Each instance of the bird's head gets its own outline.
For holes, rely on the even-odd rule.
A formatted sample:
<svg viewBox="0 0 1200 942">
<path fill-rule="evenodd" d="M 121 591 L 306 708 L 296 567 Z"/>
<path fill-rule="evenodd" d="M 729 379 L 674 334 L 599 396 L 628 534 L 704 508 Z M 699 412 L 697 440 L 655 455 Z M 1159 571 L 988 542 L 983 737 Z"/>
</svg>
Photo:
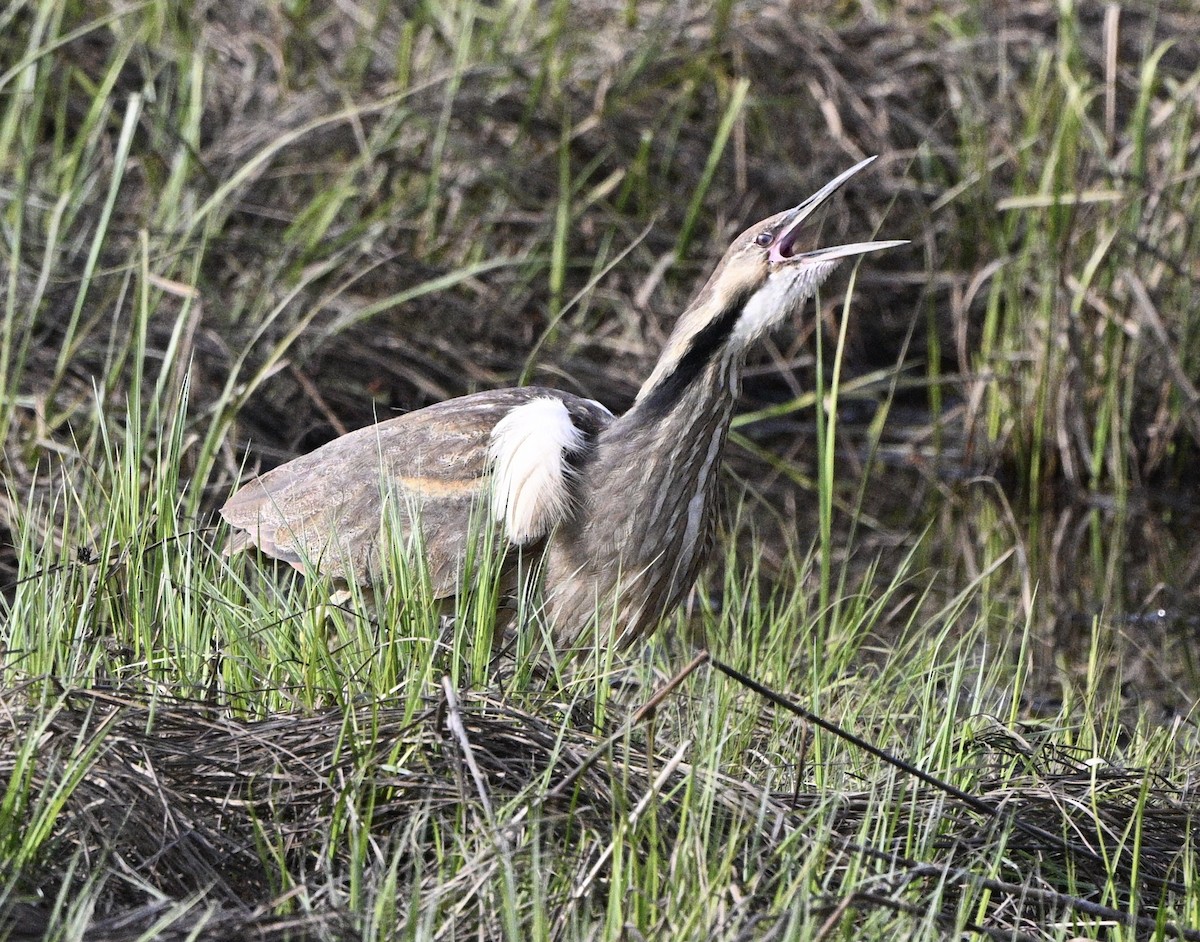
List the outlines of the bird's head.
<svg viewBox="0 0 1200 942">
<path fill-rule="evenodd" d="M 804 224 L 844 183 L 876 159 L 871 156 L 845 171 L 796 206 L 753 225 L 735 239 L 705 285 L 678 322 L 655 369 L 637 397 L 643 399 L 688 360 L 697 360 L 702 351 L 707 359 L 716 354 L 739 356 L 748 346 L 795 311 L 813 293 L 843 259 L 904 244 L 903 240 L 860 242 L 821 248 L 809 246 Z"/>
</svg>

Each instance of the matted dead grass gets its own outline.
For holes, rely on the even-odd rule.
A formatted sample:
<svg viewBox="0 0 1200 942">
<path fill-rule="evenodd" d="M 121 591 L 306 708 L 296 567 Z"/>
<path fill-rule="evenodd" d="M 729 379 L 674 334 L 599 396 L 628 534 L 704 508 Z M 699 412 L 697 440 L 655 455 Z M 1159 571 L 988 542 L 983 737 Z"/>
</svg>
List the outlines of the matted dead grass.
<svg viewBox="0 0 1200 942">
<path fill-rule="evenodd" d="M 543 915 L 550 925 L 566 926 L 580 910 L 595 917 L 606 907 L 606 867 L 619 824 L 630 815 L 654 814 L 657 827 L 638 833 L 669 861 L 685 851 L 674 844 L 682 783 L 695 774 L 688 749 L 658 740 L 652 761 L 641 728 L 628 729 L 628 716 L 612 716 L 615 736 L 603 737 L 552 717 L 551 704 L 517 706 L 487 695 L 465 694 L 433 703 L 413 718 L 381 705 L 247 721 L 216 716 L 207 704 L 138 699 L 111 691 L 81 690 L 65 693 L 50 712 L 29 712 L 22 691 L 8 691 L 1 702 L 0 772 L 13 776 L 12 758 L 32 728 L 40 740 L 28 784 L 44 795 L 75 775 L 80 756 L 95 749 L 83 776 L 65 796 L 46 855 L 41 897 L 61 902 L 86 885 L 97 894 L 88 940 L 159 938 L 344 938 L 362 931 L 353 914 L 321 906 L 322 892 L 309 888 L 311 909 L 287 915 L 287 899 L 263 864 L 262 847 L 297 874 L 312 868 L 343 888 L 353 869 L 345 844 L 334 847 L 329 835 L 352 820 L 376 846 L 363 881 L 380 881 L 399 850 L 411 849 L 390 890 L 412 920 L 433 900 L 455 900 L 435 937 L 502 936 L 492 900 L 476 894 L 503 860 L 531 867 L 530 854 L 553 853 L 557 870 L 575 869 L 574 889 Z M 979 801 L 995 806 L 995 815 L 928 785 L 890 774 L 858 793 L 764 792 L 751 781 L 717 774 L 717 828 L 727 828 L 746 878 L 715 938 L 770 938 L 771 901 L 793 876 L 778 867 L 786 847 L 807 832 L 824 847 L 828 904 L 814 907 L 838 919 L 880 907 L 930 916 L 918 902 L 936 892 L 947 925 L 955 924 L 956 888 L 992 891 L 970 928 L 994 938 L 1042 938 L 1042 928 L 1076 918 L 1106 919 L 1142 930 L 1155 926 L 1152 901 L 1181 892 L 1198 798 L 1148 771 L 1091 763 L 998 726 L 971 743 Z M 936 821 L 938 859 L 912 860 L 901 836 L 896 844 L 863 841 L 864 821 L 895 814 Z M 449 881 L 421 870 L 433 821 L 456 825 L 470 861 Z M 12 939 L 40 939 L 49 905 L 9 901 L 3 933 Z M 1145 900 L 1138 920 L 1111 904 L 1115 897 Z M 1200 931 L 1160 925 L 1168 937 L 1200 938 Z M 839 892 L 841 872 L 858 873 L 854 893 Z M 1000 870 L 986 867 L 1003 845 Z M 781 766 L 804 758 L 778 755 Z"/>
</svg>

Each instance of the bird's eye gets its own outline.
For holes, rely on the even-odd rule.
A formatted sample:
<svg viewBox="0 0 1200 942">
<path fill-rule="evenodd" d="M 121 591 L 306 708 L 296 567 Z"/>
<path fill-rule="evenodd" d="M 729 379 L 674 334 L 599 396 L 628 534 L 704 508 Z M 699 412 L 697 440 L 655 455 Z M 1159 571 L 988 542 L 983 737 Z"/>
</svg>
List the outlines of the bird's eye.
<svg viewBox="0 0 1200 942">
<path fill-rule="evenodd" d="M 774 241 L 774 235 L 769 232 L 762 232 L 756 236 L 755 241 L 756 244 L 761 247 L 767 247 Z"/>
</svg>

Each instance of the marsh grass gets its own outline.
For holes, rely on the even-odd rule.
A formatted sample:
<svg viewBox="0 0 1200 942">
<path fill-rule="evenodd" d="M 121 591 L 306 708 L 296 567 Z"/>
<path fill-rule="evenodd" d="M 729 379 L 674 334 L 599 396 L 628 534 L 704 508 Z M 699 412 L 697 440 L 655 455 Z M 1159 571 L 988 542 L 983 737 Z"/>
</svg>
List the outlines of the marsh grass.
<svg viewBox="0 0 1200 942">
<path fill-rule="evenodd" d="M 1194 586 L 1195 330 L 1197 19 L 1175 9 L 1028 5 L 995 17 L 964 6 L 933 14 L 901 4 L 784 15 L 765 8 L 457 1 L 401 13 L 387 5 L 217 5 L 195 16 L 154 1 L 102 13 L 62 1 L 11 5 L 0 17 L 0 257 L 5 276 L 0 353 L 4 607 L 0 639 L 0 934 L 12 938 L 687 938 L 1196 937 L 1194 669 L 1188 621 Z M 732 451 L 736 488 L 717 562 L 684 614 L 641 649 L 616 653 L 604 633 L 578 658 L 557 655 L 523 600 L 497 646 L 496 573 L 485 566 L 448 615 L 432 602 L 419 554 L 397 532 L 382 590 L 332 606 L 328 584 L 261 559 L 224 557 L 213 512 L 238 478 L 392 411 L 520 378 L 582 391 L 618 408 L 630 398 L 675 313 L 742 222 L 779 209 L 866 152 L 884 156 L 825 218 L 821 239 L 912 238 L 912 252 L 874 256 L 752 365 Z M 731 672 L 691 657 L 701 644 Z"/>
</svg>

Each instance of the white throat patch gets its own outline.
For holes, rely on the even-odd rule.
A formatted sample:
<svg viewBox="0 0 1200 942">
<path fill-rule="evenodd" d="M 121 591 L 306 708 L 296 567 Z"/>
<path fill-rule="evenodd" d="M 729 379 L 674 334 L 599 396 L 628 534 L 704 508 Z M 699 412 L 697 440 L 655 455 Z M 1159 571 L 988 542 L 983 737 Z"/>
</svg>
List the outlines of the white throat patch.
<svg viewBox="0 0 1200 942">
<path fill-rule="evenodd" d="M 734 327 L 731 337 L 731 348 L 737 351 L 744 350 L 790 314 L 802 303 L 810 297 L 836 266 L 836 260 L 811 264 L 800 264 L 779 269 L 769 275 L 765 284 L 751 296 Z"/>
<path fill-rule="evenodd" d="M 566 455 L 577 453 L 584 447 L 584 434 L 573 422 L 565 404 L 557 398 L 541 397 L 513 409 L 493 427 L 488 453 L 492 471 L 492 509 L 495 519 L 503 523 L 508 538 L 513 544 L 524 545 L 543 538 L 566 517 L 571 508 L 570 478 L 572 471 Z"/>
</svg>

